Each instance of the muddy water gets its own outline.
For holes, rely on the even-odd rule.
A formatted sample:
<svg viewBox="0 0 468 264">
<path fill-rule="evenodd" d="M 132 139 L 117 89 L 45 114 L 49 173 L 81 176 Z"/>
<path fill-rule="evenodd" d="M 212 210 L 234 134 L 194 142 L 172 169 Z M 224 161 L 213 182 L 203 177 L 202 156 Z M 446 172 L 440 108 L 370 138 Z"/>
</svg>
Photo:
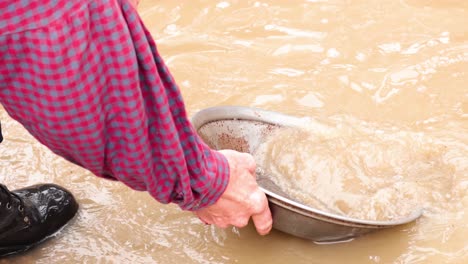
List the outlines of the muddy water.
<svg viewBox="0 0 468 264">
<path fill-rule="evenodd" d="M 191 114 L 203 108 L 218 105 L 254 106 L 294 115 L 368 123 L 372 130 L 387 129 L 421 134 L 447 145 L 440 159 L 452 169 L 434 171 L 446 179 L 438 179 L 443 186 L 427 193 L 432 205 L 416 223 L 399 228 L 375 233 L 347 243 L 328 245 L 317 245 L 276 232 L 264 238 L 257 236 L 253 228 L 223 230 L 201 224 L 190 214 L 179 211 L 175 206 L 163 206 L 153 201 L 148 195 L 131 191 L 120 184 L 97 179 L 87 172 L 55 156 L 31 138 L 19 125 L 8 118 L 4 111 L 0 113 L 6 140 L 0 146 L 0 179 L 11 188 L 47 181 L 64 185 L 75 193 L 81 204 L 79 216 L 54 239 L 26 254 L 0 261 L 2 263 L 301 263 L 468 263 L 468 193 L 468 2 L 461 0 L 412 0 L 390 1 L 364 0 L 214 1 L 186 1 L 142 0 L 139 11 L 154 37 L 159 41 L 159 47 L 181 87 Z"/>
</svg>

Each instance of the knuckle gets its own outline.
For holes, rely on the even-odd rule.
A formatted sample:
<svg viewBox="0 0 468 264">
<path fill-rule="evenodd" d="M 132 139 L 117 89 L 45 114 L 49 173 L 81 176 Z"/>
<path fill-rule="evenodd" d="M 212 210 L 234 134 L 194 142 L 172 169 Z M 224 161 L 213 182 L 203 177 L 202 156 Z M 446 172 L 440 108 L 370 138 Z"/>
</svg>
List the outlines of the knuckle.
<svg viewBox="0 0 468 264">
<path fill-rule="evenodd" d="M 268 202 L 266 197 L 264 193 L 259 190 L 251 194 L 251 209 L 253 214 L 257 214 L 263 212 L 268 205 Z"/>
<path fill-rule="evenodd" d="M 249 218 L 247 217 L 243 217 L 245 218 L 241 218 L 236 221 L 233 225 L 237 227 L 242 228 L 248 225 Z"/>
</svg>

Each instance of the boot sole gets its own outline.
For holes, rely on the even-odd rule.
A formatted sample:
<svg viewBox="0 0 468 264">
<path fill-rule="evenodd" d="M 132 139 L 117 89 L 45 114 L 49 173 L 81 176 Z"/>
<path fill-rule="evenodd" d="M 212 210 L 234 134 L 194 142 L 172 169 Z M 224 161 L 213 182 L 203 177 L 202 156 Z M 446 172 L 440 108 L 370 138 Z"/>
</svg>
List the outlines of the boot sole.
<svg viewBox="0 0 468 264">
<path fill-rule="evenodd" d="M 0 258 L 1 258 L 13 255 L 24 252 L 32 248 L 55 236 L 56 236 L 72 222 L 76 217 L 77 219 L 78 212 L 76 212 L 74 216 L 64 225 L 55 232 L 45 237 L 39 241 L 36 242 L 29 245 L 24 246 L 24 245 L 20 246 L 2 247 L 0 247 Z M 8 253 L 3 253 L 6 252 Z"/>
</svg>

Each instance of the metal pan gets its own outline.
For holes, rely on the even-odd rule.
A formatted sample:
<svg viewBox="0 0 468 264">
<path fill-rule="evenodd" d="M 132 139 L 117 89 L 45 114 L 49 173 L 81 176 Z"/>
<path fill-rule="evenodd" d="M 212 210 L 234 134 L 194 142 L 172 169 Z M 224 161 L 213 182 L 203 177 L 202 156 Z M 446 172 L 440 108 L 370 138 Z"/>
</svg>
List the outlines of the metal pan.
<svg viewBox="0 0 468 264">
<path fill-rule="evenodd" d="M 314 241 L 318 243 L 330 243 L 350 240 L 358 236 L 377 230 L 407 224 L 422 216 L 422 208 L 415 209 L 412 214 L 404 218 L 390 221 L 371 221 L 351 218 L 341 215 L 315 209 L 293 200 L 269 179 L 267 175 L 257 173 L 257 180 L 261 189 L 266 193 L 273 218 L 273 228 L 292 235 Z M 262 109 L 233 106 L 222 106 L 201 110 L 192 117 L 192 122 L 196 130 L 203 140 L 213 149 L 232 149 L 253 154 L 266 137 L 277 129 L 283 127 L 297 127 L 308 120 Z"/>
</svg>

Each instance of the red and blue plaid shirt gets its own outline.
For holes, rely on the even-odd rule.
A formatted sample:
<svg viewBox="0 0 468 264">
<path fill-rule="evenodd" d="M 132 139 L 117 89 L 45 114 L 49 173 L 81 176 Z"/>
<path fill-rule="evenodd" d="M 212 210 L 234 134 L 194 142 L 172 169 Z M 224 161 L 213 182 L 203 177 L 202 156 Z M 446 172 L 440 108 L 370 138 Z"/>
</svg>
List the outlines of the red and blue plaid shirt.
<svg viewBox="0 0 468 264">
<path fill-rule="evenodd" d="M 155 43 L 143 24 L 136 10 L 125 0 L 0 0 L 0 101 L 10 116 L 18 121 L 38 140 L 60 156 L 91 171 L 97 176 L 120 181 L 136 190 L 147 191 L 161 203 L 175 203 L 185 210 L 195 210 L 213 204 L 225 190 L 229 176 L 229 168 L 225 157 L 205 145 L 195 132 L 188 118 L 180 92 L 157 50 Z"/>
</svg>

